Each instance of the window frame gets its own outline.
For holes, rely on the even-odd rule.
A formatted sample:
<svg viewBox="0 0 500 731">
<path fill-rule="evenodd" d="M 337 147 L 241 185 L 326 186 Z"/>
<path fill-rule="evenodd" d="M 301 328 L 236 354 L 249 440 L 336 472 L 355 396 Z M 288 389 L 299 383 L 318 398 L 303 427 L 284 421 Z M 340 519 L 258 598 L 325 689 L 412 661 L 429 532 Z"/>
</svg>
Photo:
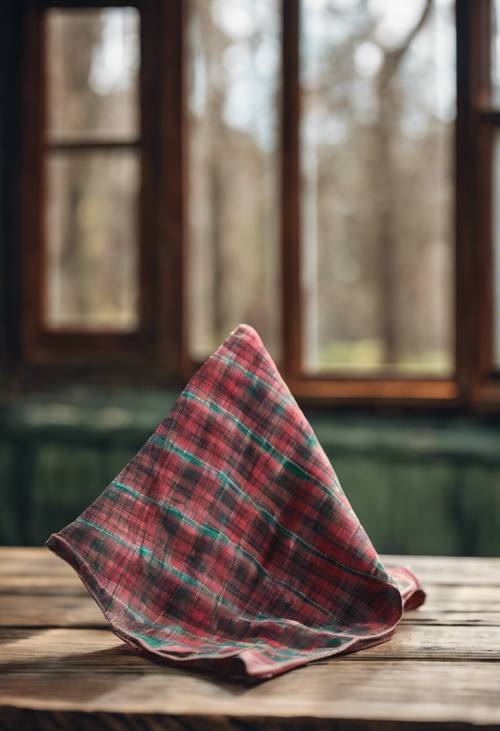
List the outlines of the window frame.
<svg viewBox="0 0 500 731">
<path fill-rule="evenodd" d="M 294 395 L 304 402 L 314 404 L 341 404 L 369 405 L 387 403 L 409 406 L 450 405 L 458 400 L 458 390 L 455 378 L 428 378 L 378 375 L 306 374 L 302 366 L 302 342 L 303 338 L 302 295 L 300 284 L 301 256 L 300 153 L 299 135 L 301 106 L 300 99 L 299 61 L 300 57 L 300 0 L 282 0 L 282 64 L 283 104 L 281 112 L 282 122 L 282 197 L 281 204 L 282 214 L 281 249 L 283 278 L 282 329 L 284 337 L 283 349 L 284 357 L 283 370 Z"/>
<path fill-rule="evenodd" d="M 22 222 L 22 288 L 25 295 L 21 322 L 23 362 L 27 377 L 43 381 L 55 373 L 59 378 L 71 380 L 81 373 L 96 380 L 112 378 L 126 381 L 132 373 L 135 380 L 147 379 L 160 380 L 176 375 L 179 370 L 179 345 L 181 336 L 178 319 L 170 314 L 183 311 L 179 306 L 180 233 L 183 225 L 183 190 L 181 180 L 182 170 L 180 154 L 182 131 L 178 86 L 163 69 L 181 66 L 181 43 L 175 32 L 182 10 L 182 2 L 178 0 L 160 7 L 152 0 L 121 2 L 117 0 L 58 0 L 28 0 L 24 23 L 27 59 L 25 67 L 22 116 L 23 120 L 23 157 L 22 208 L 34 212 Z M 45 54 L 44 13 L 49 8 L 79 9 L 122 6 L 135 7 L 140 13 L 140 135 L 135 144 L 139 152 L 140 185 L 138 197 L 138 239 L 139 321 L 137 329 L 132 332 L 95 331 L 75 328 L 49 329 L 43 321 L 45 244 L 44 209 L 45 178 L 44 151 L 44 64 Z M 156 99 L 161 99 L 161 108 L 157 110 Z M 155 72 L 160 57 L 160 73 Z M 105 141 L 102 148 L 113 147 Z"/>
<path fill-rule="evenodd" d="M 11 318 L 4 342 L 8 361 L 28 379 L 79 376 L 149 383 L 179 384 L 196 369 L 187 349 L 186 259 L 189 245 L 186 234 L 187 162 L 184 54 L 189 0 L 171 0 L 167 3 L 143 0 L 133 2 L 60 0 L 25 0 L 20 19 L 25 60 L 21 119 L 31 121 L 24 129 L 18 210 L 39 211 L 21 230 L 10 227 L 22 245 L 21 261 L 9 261 L 23 291 L 30 293 L 16 310 L 13 284 L 5 302 Z M 141 274 L 142 308 L 141 329 L 135 334 L 44 332 L 40 322 L 40 208 L 39 132 L 41 83 L 36 86 L 33 72 L 40 57 L 40 19 L 45 7 L 107 7 L 125 5 L 137 7 L 141 15 L 141 151 L 143 182 L 141 194 Z M 295 395 L 302 403 L 423 408 L 500 408 L 500 375 L 492 371 L 493 303 L 491 197 L 493 131 L 500 126 L 500 109 L 493 109 L 489 103 L 492 0 L 456 0 L 457 112 L 455 131 L 454 298 L 455 372 L 450 378 L 335 374 L 306 375 L 301 366 L 302 312 L 300 282 L 301 259 L 300 150 L 299 130 L 301 99 L 299 79 L 300 0 L 281 0 L 282 42 L 279 171 L 280 184 L 279 241 L 282 282 L 281 305 L 282 340 L 280 368 Z M 23 337 L 16 343 L 16 322 Z M 11 154 L 10 170 L 14 168 L 15 146 Z"/>
<path fill-rule="evenodd" d="M 456 299 L 457 345 L 457 378 L 462 404 L 482 410 L 494 410 L 500 408 L 500 372 L 496 372 L 493 365 L 493 339 L 494 293 L 493 260 L 494 245 L 492 225 L 493 201 L 493 146 L 495 129 L 500 129 L 500 109 L 491 104 L 491 25 L 493 0 L 477 0 L 473 3 L 457 0 L 457 73 L 458 109 L 456 131 Z"/>
</svg>

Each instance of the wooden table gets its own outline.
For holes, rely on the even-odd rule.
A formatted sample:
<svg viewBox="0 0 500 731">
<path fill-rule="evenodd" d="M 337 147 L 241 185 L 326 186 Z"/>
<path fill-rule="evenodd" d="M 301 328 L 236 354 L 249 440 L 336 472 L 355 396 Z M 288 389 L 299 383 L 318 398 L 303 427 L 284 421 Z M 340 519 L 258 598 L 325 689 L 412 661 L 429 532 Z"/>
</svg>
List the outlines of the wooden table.
<svg viewBox="0 0 500 731">
<path fill-rule="evenodd" d="M 392 641 L 358 653 L 318 662 L 257 685 L 219 680 L 213 677 L 155 664 L 130 652 L 106 626 L 102 616 L 70 568 L 45 549 L 0 548 L 0 729 L 172 729 L 179 730 L 238 729 L 347 729 L 464 728 L 475 724 L 500 728 L 500 559 L 392 557 L 386 561 L 410 564 L 420 576 L 429 592 L 425 606 L 406 616 Z"/>
</svg>

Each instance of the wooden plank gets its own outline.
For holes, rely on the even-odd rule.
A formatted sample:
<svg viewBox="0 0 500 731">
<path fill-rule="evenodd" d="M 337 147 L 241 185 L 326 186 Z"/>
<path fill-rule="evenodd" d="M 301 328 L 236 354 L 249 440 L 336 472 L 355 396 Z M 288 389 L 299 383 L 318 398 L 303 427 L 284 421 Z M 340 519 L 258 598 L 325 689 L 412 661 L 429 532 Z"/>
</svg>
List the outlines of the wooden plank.
<svg viewBox="0 0 500 731">
<path fill-rule="evenodd" d="M 424 607 L 411 616 L 420 616 L 420 612 L 472 612 L 476 613 L 491 612 L 500 613 L 500 586 L 486 586 L 426 585 L 427 599 Z M 0 576 L 0 595 L 12 595 L 30 597 L 50 596 L 55 597 L 81 597 L 89 595 L 76 574 L 69 573 L 52 576 Z"/>
<path fill-rule="evenodd" d="M 82 628 L 105 627 L 107 623 L 98 607 L 89 595 L 27 595 L 20 600 L 19 594 L 0 594 L 0 626 L 39 627 L 78 627 Z M 500 611 L 492 611 L 472 612 L 429 609 L 425 605 L 417 610 L 404 614 L 402 624 L 419 624 L 481 626 L 500 626 Z"/>
<path fill-rule="evenodd" d="M 485 612 L 492 611 L 496 612 L 500 611 L 500 586 L 471 586 L 449 585 L 431 585 L 427 587 L 427 597 L 426 606 L 428 610 L 471 612 Z"/>
<path fill-rule="evenodd" d="M 255 686 L 174 669 L 153 666 L 149 674 L 110 671 L 96 673 L 85 671 L 68 673 L 62 664 L 60 671 L 49 674 L 26 668 L 26 672 L 5 673 L 0 689 L 0 706 L 51 710 L 63 713 L 71 710 L 127 714 L 129 721 L 127 728 L 134 728 L 128 714 L 163 715 L 161 729 L 221 728 L 227 730 L 233 728 L 290 728 L 290 718 L 295 717 L 301 723 L 294 728 L 317 728 L 304 719 L 350 720 L 358 724 L 342 723 L 341 728 L 374 728 L 374 721 L 397 722 L 406 728 L 408 724 L 440 724 L 438 728 L 464 729 L 465 724 L 500 724 L 500 665 L 489 663 L 386 661 L 355 662 L 338 659 L 328 663 L 311 665 Z M 3 713 L 0 708 L 0 726 Z"/>
<path fill-rule="evenodd" d="M 89 595 L 85 596 L 48 596 L 44 595 L 33 597 L 20 597 L 15 594 L 0 594 L 0 626 L 43 627 L 49 626 L 70 627 L 106 627 L 107 623 L 101 611 Z"/>
<path fill-rule="evenodd" d="M 410 616 L 417 621 L 424 620 L 423 613 L 441 614 L 448 612 L 471 613 L 494 613 L 493 616 L 484 618 L 486 623 L 495 622 L 495 614 L 500 612 L 500 559 L 480 559 L 440 557 L 383 557 L 389 565 L 411 565 L 423 582 L 428 594 L 427 601 L 423 608 Z M 0 596 L 11 595 L 20 595 L 44 597 L 87 597 L 87 592 L 74 571 L 64 562 L 44 548 L 1 548 L 0 553 Z M 456 623 L 457 618 L 449 617 L 446 622 Z"/>
<path fill-rule="evenodd" d="M 500 660 L 500 627 L 459 626 L 421 625 L 401 624 L 390 641 L 365 650 L 361 653 L 352 654 L 350 659 L 364 661 L 368 658 L 399 659 L 437 659 L 470 661 L 475 660 Z"/>
<path fill-rule="evenodd" d="M 443 557 L 429 556 L 401 556 L 385 555 L 381 558 L 387 566 L 408 566 L 413 569 L 423 583 L 440 584 L 485 585 L 500 585 L 500 558 Z M 50 575 L 73 575 L 72 569 L 64 562 L 44 547 L 0 547 L 0 576 L 14 575 L 37 576 L 41 574 Z"/>
<path fill-rule="evenodd" d="M 212 731 L 216 729 L 239 731 L 251 729 L 262 729 L 266 731 L 330 731 L 334 728 L 342 731 L 368 729 L 372 731 L 400 731 L 401 725 L 397 722 L 380 720 L 376 721 L 369 721 L 345 719 L 331 721 L 327 719 L 305 718 L 258 718 L 244 719 L 229 717 L 205 717 L 189 715 L 176 716 L 112 713 L 89 713 L 74 711 L 67 711 L 62 714 L 56 711 L 34 711 L 26 709 L 6 709 L 2 719 L 3 723 L 2 728 L 8 731 L 33 731 L 33 729 L 74 729 L 95 731 L 95 729 L 115 731 L 119 729 L 147 731 Z M 403 729 L 418 731 L 425 729 L 438 731 L 443 728 L 463 731 L 467 728 L 478 728 L 461 724 L 430 724 L 406 720 Z M 482 731 L 493 731 L 497 726 L 481 726 Z"/>
<path fill-rule="evenodd" d="M 400 624 L 421 624 L 425 625 L 432 624 L 446 626 L 452 625 L 475 626 L 496 626 L 500 625 L 500 612 L 491 611 L 475 612 L 445 611 L 426 609 L 425 605 L 418 610 L 410 612 L 404 614 Z"/>
<path fill-rule="evenodd" d="M 116 672 L 129 666 L 147 673 L 150 663 L 127 649 L 125 644 L 109 630 L 73 629 L 46 629 L 34 630 L 30 629 L 0 628 L 0 642 L 2 646 L 0 665 L 2 672 L 11 672 L 31 670 L 35 665 L 38 672 L 47 673 L 61 671 L 67 672 L 90 667 L 94 673 L 103 668 Z M 109 649 L 114 651 L 109 655 Z"/>
<path fill-rule="evenodd" d="M 137 664 L 137 658 L 111 631 L 104 629 L 79 629 L 55 628 L 25 629 L 2 627 L 0 631 L 0 641 L 3 647 L 0 662 L 0 668 L 4 671 L 26 670 L 34 661 L 41 672 L 72 671 L 91 666 L 93 672 L 103 669 L 107 671 L 123 672 Z M 345 656 L 351 662 L 365 662 L 372 659 L 398 660 L 500 661 L 500 627 L 427 626 L 406 624 L 400 626 L 391 641 Z M 142 672 L 150 672 L 154 665 L 146 659 L 141 659 L 139 665 Z"/>
<path fill-rule="evenodd" d="M 0 547 L 0 576 L 37 576 L 42 574 L 48 576 L 63 574 L 66 575 L 75 575 L 70 566 L 44 547 Z"/>
<path fill-rule="evenodd" d="M 12 593 L 20 595 L 35 596 L 40 594 L 53 595 L 80 595 L 88 593 L 85 588 L 75 573 L 72 574 L 48 575 L 8 576 L 0 576 L 0 593 Z"/>
<path fill-rule="evenodd" d="M 498 559 L 464 559 L 421 557 L 389 557 L 386 562 L 398 565 L 410 563 L 428 588 L 428 602 L 420 609 L 407 614 L 391 641 L 359 653 L 317 662 L 261 685 L 219 679 L 151 662 L 127 648 L 106 626 L 104 618 L 72 570 L 45 549 L 0 549 L 0 640 L 3 650 L 0 660 L 0 728 L 60 727 L 101 728 L 185 729 L 284 729 L 330 728 L 333 720 L 346 729 L 448 728 L 463 728 L 467 724 L 500 724 L 500 586 L 497 579 Z"/>
<path fill-rule="evenodd" d="M 423 583 L 473 585 L 500 585 L 500 558 L 453 557 L 419 556 L 402 556 L 389 555 L 381 557 L 386 566 L 409 566 L 416 574 Z"/>
</svg>

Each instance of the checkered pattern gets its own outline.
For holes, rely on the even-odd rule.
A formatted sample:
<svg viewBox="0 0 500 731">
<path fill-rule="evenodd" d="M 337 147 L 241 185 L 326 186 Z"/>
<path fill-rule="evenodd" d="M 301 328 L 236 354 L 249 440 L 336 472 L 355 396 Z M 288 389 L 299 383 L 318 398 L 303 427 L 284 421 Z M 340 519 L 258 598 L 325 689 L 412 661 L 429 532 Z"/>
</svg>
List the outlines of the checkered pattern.
<svg viewBox="0 0 500 731">
<path fill-rule="evenodd" d="M 48 539 L 47 546 L 73 566 L 102 610 L 115 633 L 127 643 L 156 658 L 222 672 L 266 678 L 319 658 L 359 649 L 389 639 L 401 617 L 403 607 L 417 607 L 425 598 L 418 582 L 409 569 L 385 569 L 353 511 L 320 444 L 254 329 L 241 324 L 193 376 L 171 411 L 149 439 L 98 498 L 74 522 Z"/>
</svg>

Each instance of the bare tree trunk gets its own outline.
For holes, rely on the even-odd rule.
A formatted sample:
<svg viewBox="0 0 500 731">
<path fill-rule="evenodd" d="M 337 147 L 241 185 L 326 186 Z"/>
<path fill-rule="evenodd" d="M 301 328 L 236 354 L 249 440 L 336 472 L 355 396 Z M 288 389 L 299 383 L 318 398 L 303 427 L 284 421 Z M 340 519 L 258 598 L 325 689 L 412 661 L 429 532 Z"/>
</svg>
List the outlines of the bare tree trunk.
<svg viewBox="0 0 500 731">
<path fill-rule="evenodd" d="M 209 175 L 210 183 L 211 225 L 210 238 L 213 254 L 213 289 L 212 293 L 213 309 L 213 325 L 218 340 L 223 339 L 226 317 L 224 302 L 224 288 L 225 274 L 224 251 L 224 200 L 223 175 L 221 168 L 221 161 L 223 153 L 219 148 L 219 141 L 223 135 L 222 122 L 222 116 L 223 95 L 218 92 L 214 92 L 209 109 L 211 123 L 210 160 L 210 171 Z"/>
<path fill-rule="evenodd" d="M 383 363 L 394 364 L 397 360 L 399 350 L 398 327 L 397 288 L 396 282 L 398 274 L 397 259 L 397 242 L 394 227 L 393 165 L 391 157 L 391 89 L 386 88 L 383 95 L 379 97 L 380 113 L 375 132 L 375 181 L 378 200 L 375 241 L 376 253 L 375 262 L 378 272 L 376 279 L 378 284 L 379 318 L 379 330 L 383 345 Z"/>
<path fill-rule="evenodd" d="M 396 233 L 394 229 L 394 207 L 395 203 L 393 169 L 393 162 L 391 154 L 391 129 L 395 126 L 397 114 L 392 81 L 413 41 L 425 24 L 431 11 L 433 0 L 427 0 L 417 22 L 397 48 L 385 52 L 382 66 L 378 76 L 378 91 L 379 115 L 375 130 L 375 187 L 378 197 L 378 215 L 376 225 L 376 253 L 375 260 L 377 269 L 376 278 L 379 296 L 379 330 L 383 344 L 383 362 L 392 365 L 397 361 L 400 347 L 398 321 L 397 283 L 398 271 L 397 261 L 398 245 Z"/>
</svg>

